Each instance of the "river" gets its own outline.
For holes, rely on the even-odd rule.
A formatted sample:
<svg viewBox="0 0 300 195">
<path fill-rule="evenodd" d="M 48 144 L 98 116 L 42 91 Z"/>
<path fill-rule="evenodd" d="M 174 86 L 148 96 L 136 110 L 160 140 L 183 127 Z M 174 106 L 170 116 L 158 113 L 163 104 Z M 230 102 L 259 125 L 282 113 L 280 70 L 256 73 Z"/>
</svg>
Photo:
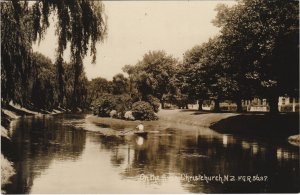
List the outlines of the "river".
<svg viewBox="0 0 300 195">
<path fill-rule="evenodd" d="M 228 134 L 221 134 L 207 128 L 197 127 L 186 130 L 167 128 L 157 132 L 150 132 L 146 138 L 133 135 L 121 137 L 113 136 L 104 136 L 97 132 L 100 127 L 87 122 L 85 114 L 72 115 L 63 114 L 53 115 L 24 117 L 12 122 L 9 133 L 12 139 L 12 143 L 1 148 L 6 155 L 13 163 L 17 174 L 11 178 L 11 184 L 5 185 L 4 190 L 8 193 L 98 193 L 262 193 L 299 192 L 299 148 L 291 145 L 287 141 L 273 138 L 265 139 L 254 137 L 249 138 L 236 136 Z"/>
</svg>

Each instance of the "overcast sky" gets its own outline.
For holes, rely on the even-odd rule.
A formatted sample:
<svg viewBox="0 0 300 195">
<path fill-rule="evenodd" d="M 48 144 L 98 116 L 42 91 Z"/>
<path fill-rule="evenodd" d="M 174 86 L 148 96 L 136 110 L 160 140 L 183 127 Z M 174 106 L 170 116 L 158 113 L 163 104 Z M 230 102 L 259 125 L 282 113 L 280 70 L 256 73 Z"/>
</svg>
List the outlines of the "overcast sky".
<svg viewBox="0 0 300 195">
<path fill-rule="evenodd" d="M 137 61 L 142 59 L 143 55 L 150 50 L 163 50 L 181 60 L 184 52 L 196 45 L 205 42 L 210 38 L 218 34 L 219 30 L 211 22 L 214 18 L 216 14 L 215 8 L 217 4 L 222 3 L 233 5 L 234 1 L 104 1 L 105 7 L 105 12 L 108 17 L 108 35 L 104 43 L 97 44 L 97 59 L 96 64 L 92 64 L 89 56 L 84 59 L 84 66 L 88 79 L 99 77 L 103 77 L 110 80 L 116 74 L 122 72 L 121 68 L 127 64 L 136 64 Z M 38 51 L 51 58 L 54 63 L 55 56 L 55 50 L 57 43 L 54 31 L 54 24 L 51 24 L 44 39 L 39 46 L 35 45 L 33 50 Z"/>
</svg>

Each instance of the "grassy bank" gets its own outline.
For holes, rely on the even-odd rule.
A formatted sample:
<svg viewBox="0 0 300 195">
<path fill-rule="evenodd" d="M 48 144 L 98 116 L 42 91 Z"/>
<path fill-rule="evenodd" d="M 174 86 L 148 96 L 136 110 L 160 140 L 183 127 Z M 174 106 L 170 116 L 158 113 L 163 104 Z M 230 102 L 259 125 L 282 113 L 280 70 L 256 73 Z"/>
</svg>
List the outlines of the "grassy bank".
<svg viewBox="0 0 300 195">
<path fill-rule="evenodd" d="M 168 128 L 179 129 L 190 129 L 200 127 L 198 126 L 204 127 L 208 127 L 212 123 L 231 116 L 235 116 L 237 114 L 227 113 L 211 113 L 194 111 L 186 110 L 160 110 L 158 113 L 159 120 L 155 121 L 143 121 L 143 126 L 144 124 L 146 130 L 157 131 Z M 111 118 L 106 118 L 94 116 L 91 116 L 86 119 L 99 127 L 110 128 L 119 131 L 126 131 L 134 129 L 138 125 L 138 121 L 129 121 Z"/>
<path fill-rule="evenodd" d="M 177 124 L 181 124 L 197 126 L 205 127 L 209 127 L 211 124 L 223 119 L 234 116 L 235 116 L 239 115 L 235 113 L 212 113 L 203 111 L 187 110 L 181 110 L 175 109 L 177 110 L 161 110 L 158 112 L 159 120 L 164 121 L 165 121 Z"/>
<path fill-rule="evenodd" d="M 245 113 L 241 114 L 233 113 L 216 113 L 202 112 L 190 110 L 161 110 L 158 112 L 159 120 L 157 121 L 146 121 L 144 122 L 145 129 L 158 130 L 165 128 L 180 128 L 182 129 L 194 127 L 208 127 L 220 133 L 225 133 L 249 136 L 269 137 L 269 136 L 287 139 L 291 135 L 299 134 L 299 113 L 283 113 L 275 115 L 271 115 L 267 113 Z M 137 121 L 128 121 L 110 118 L 104 118 L 93 116 L 88 119 L 93 123 L 105 127 L 120 130 L 132 129 L 137 125 Z"/>
</svg>

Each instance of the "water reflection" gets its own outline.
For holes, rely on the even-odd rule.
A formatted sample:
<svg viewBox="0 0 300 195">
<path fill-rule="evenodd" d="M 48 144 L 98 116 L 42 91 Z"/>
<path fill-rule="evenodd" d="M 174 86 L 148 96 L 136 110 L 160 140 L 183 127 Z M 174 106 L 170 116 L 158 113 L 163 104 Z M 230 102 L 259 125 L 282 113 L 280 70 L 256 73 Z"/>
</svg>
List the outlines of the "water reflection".
<svg viewBox="0 0 300 195">
<path fill-rule="evenodd" d="M 10 158 L 15 162 L 15 167 L 18 173 L 13 179 L 13 183 L 5 187 L 8 193 L 14 193 L 186 193 L 190 192 L 197 193 L 211 193 L 262 192 L 299 192 L 299 153 L 298 148 L 275 140 L 269 140 L 247 139 L 230 135 L 219 134 L 207 128 L 199 128 L 187 130 L 169 128 L 156 132 L 149 133 L 147 139 L 134 135 L 122 137 L 110 136 L 104 136 L 97 133 L 83 131 L 82 128 L 86 127 L 96 129 L 90 124 L 85 124 L 84 115 L 68 115 L 43 118 L 22 118 L 13 126 L 12 131 L 14 146 L 11 150 Z M 219 182 L 189 181 L 181 178 L 182 173 L 189 176 L 206 175 L 230 175 L 234 176 L 243 175 L 266 175 L 270 179 L 266 182 L 256 182 L 252 183 L 238 182 L 227 182 L 223 184 Z M 75 124 L 81 128 L 73 128 Z"/>
<path fill-rule="evenodd" d="M 80 155 L 84 148 L 86 138 L 84 133 L 81 131 L 75 131 L 62 125 L 62 118 L 55 118 L 47 116 L 37 116 L 33 117 L 26 117 L 12 123 L 12 140 L 13 144 L 8 148 L 3 149 L 9 151 L 8 156 L 14 163 L 14 165 L 17 174 L 12 178 L 12 183 L 7 186 L 7 192 L 12 193 L 25 193 L 29 192 L 35 178 L 39 177 L 49 166 L 54 159 L 62 160 L 63 161 L 67 159 L 76 160 Z"/>
</svg>

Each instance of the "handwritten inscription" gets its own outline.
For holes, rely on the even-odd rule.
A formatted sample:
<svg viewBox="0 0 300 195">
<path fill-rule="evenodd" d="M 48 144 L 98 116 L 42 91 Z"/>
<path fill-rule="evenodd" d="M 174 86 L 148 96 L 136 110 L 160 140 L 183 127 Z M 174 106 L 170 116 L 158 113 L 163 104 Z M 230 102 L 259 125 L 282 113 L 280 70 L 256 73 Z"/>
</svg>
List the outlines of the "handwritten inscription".
<svg viewBox="0 0 300 195">
<path fill-rule="evenodd" d="M 222 174 L 216 175 L 207 175 L 205 174 L 191 175 L 183 173 L 184 174 L 170 176 L 168 175 L 164 175 L 158 176 L 151 174 L 150 175 L 142 174 L 138 177 L 141 181 L 158 183 L 158 182 L 165 181 L 169 178 L 171 177 L 175 177 L 180 180 L 182 181 L 191 182 L 201 182 L 210 183 L 215 182 L 225 184 L 223 183 L 230 182 L 243 182 L 247 183 L 258 182 L 267 182 L 268 180 L 268 176 L 264 176 L 256 174 L 251 176 L 247 175 L 241 175 L 237 176 L 233 175 L 220 175 Z"/>
</svg>

